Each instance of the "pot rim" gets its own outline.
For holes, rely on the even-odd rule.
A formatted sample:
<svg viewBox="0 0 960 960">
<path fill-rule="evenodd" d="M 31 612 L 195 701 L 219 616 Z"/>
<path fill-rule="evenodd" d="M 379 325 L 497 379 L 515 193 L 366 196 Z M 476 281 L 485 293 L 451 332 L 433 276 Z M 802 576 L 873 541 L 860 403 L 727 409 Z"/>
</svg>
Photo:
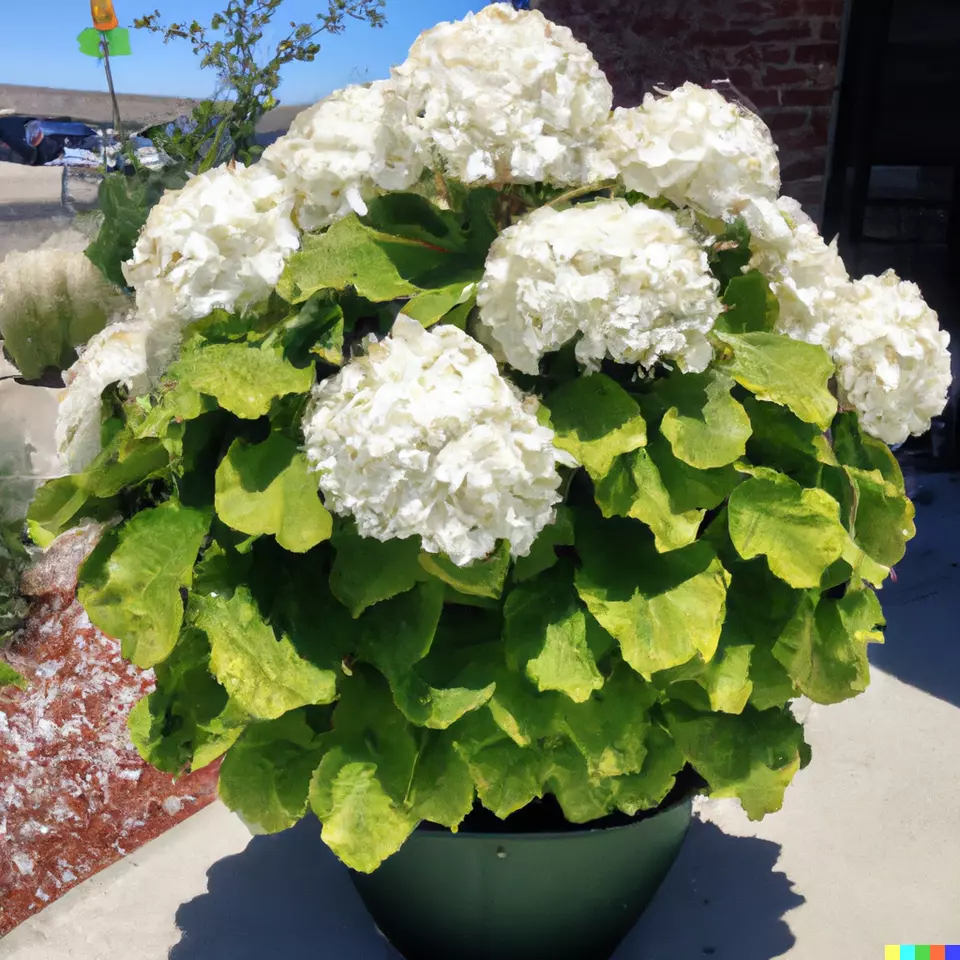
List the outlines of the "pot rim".
<svg viewBox="0 0 960 960">
<path fill-rule="evenodd" d="M 627 830 L 635 827 L 664 813 L 670 812 L 683 805 L 692 805 L 692 801 L 700 793 L 699 789 L 694 787 L 667 805 L 658 808 L 648 816 L 630 823 L 601 827 L 590 827 L 595 821 L 589 821 L 584 824 L 569 824 L 573 829 L 558 831 L 471 832 L 467 831 L 454 831 L 435 824 L 436 829 L 414 830 L 419 839 L 427 838 L 448 840 L 452 837 L 466 837 L 493 841 L 508 842 L 561 839 L 571 839 L 587 835 Z"/>
</svg>

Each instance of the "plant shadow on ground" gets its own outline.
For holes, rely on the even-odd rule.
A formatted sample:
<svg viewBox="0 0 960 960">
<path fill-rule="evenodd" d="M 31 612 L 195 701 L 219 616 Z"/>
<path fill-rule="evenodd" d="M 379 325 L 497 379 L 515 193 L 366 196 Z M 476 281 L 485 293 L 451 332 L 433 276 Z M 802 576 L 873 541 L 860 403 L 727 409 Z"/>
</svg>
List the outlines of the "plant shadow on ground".
<svg viewBox="0 0 960 960">
<path fill-rule="evenodd" d="M 321 842 L 317 822 L 308 817 L 290 831 L 272 836 L 254 838 L 242 853 L 221 860 L 208 870 L 208 892 L 180 906 L 175 918 L 182 937 L 169 953 L 170 960 L 260 960 L 267 957 L 301 960 L 401 960 L 400 955 L 380 937 L 352 885 L 346 871 Z M 614 955 L 613 960 L 661 960 L 667 956 L 691 960 L 712 956 L 734 960 L 771 960 L 784 954 L 795 941 L 782 915 L 803 902 L 785 875 L 774 871 L 780 847 L 762 839 L 730 837 L 711 824 L 694 820 L 679 858 L 647 912 Z"/>
<path fill-rule="evenodd" d="M 957 641 L 957 624 L 960 620 L 960 474 L 919 474 L 908 480 L 908 492 L 915 498 L 917 537 L 908 544 L 905 560 L 896 567 L 897 582 L 887 581 L 880 595 L 887 623 L 885 644 L 871 644 L 869 651 L 871 663 L 885 672 L 944 701 L 960 707 L 960 645 Z"/>
</svg>

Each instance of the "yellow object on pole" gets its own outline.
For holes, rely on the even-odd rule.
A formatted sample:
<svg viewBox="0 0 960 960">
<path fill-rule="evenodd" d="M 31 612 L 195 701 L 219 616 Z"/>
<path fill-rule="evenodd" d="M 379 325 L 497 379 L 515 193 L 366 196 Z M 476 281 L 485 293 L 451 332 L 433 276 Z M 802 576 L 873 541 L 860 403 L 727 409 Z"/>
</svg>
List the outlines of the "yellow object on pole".
<svg viewBox="0 0 960 960">
<path fill-rule="evenodd" d="M 119 24 L 116 14 L 114 10 L 112 0 L 91 0 L 91 11 L 94 25 L 97 30 L 102 31 L 109 31 L 117 28 Z"/>
</svg>

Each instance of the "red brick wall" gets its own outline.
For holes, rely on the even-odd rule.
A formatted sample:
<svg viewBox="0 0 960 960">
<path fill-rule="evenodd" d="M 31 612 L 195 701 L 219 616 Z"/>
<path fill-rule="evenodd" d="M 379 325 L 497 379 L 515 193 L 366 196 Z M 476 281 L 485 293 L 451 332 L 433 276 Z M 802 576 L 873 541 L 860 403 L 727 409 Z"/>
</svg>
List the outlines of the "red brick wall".
<svg viewBox="0 0 960 960">
<path fill-rule="evenodd" d="M 617 105 L 635 106 L 654 85 L 677 86 L 688 79 L 705 85 L 716 79 L 729 79 L 739 92 L 753 103 L 772 129 L 779 148 L 785 191 L 813 209 L 820 204 L 837 70 L 844 0 L 533 0 L 535 5 L 550 19 L 565 24 L 591 48 L 614 88 Z"/>
</svg>

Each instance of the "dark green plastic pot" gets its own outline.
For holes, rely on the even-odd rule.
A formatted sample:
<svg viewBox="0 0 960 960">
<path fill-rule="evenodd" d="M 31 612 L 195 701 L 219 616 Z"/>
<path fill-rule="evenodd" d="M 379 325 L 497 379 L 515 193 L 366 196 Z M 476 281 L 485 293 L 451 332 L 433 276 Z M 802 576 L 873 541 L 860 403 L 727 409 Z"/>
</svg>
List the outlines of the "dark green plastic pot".
<svg viewBox="0 0 960 960">
<path fill-rule="evenodd" d="M 647 906 L 679 852 L 691 819 L 691 801 L 686 797 L 651 816 L 622 826 L 594 829 L 589 826 L 560 833 L 472 833 L 417 829 L 400 850 L 371 874 L 351 874 L 356 887 L 379 929 L 408 960 L 531 960 L 542 956 L 551 960 L 607 960 Z"/>
</svg>

